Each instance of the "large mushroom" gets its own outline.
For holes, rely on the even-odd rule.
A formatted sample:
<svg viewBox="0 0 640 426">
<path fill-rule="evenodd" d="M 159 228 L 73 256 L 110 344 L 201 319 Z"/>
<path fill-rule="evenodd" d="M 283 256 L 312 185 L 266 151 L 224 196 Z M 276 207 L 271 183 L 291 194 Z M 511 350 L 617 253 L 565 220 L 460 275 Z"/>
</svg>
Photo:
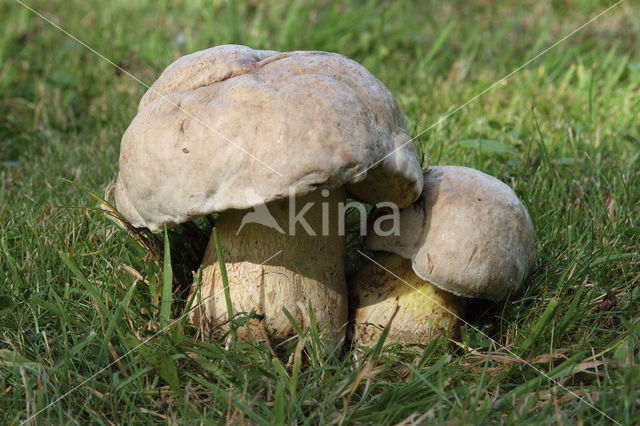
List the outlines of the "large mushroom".
<svg viewBox="0 0 640 426">
<path fill-rule="evenodd" d="M 464 312 L 465 298 L 478 298 L 499 302 L 518 292 L 534 257 L 534 232 L 531 220 L 525 207 L 510 187 L 499 180 L 477 170 L 456 166 L 431 167 L 425 175 L 422 196 L 411 206 L 400 211 L 399 232 L 368 233 L 365 243 L 368 248 L 377 252 L 368 264 L 358 272 L 350 288 L 352 308 L 355 312 L 355 340 L 362 345 L 374 345 L 398 305 L 398 312 L 392 323 L 388 337 L 390 341 L 409 343 L 426 343 L 431 336 L 445 334 L 453 329 Z M 380 214 L 373 210 L 372 215 Z"/>
<path fill-rule="evenodd" d="M 122 138 L 119 169 L 115 192 L 118 211 L 135 227 L 146 227 L 153 232 L 215 212 L 219 213 L 216 223 L 228 273 L 233 312 L 256 312 L 265 316 L 263 324 L 271 338 L 280 341 L 296 333 L 283 312 L 284 306 L 301 325 L 305 323 L 307 305 L 311 302 L 319 328 L 337 338 L 343 337 L 348 307 L 344 269 L 344 202 L 347 196 L 373 204 L 387 200 L 405 208 L 418 198 L 422 189 L 422 175 L 414 144 L 407 133 L 403 113 L 389 90 L 361 65 L 343 55 L 315 51 L 277 52 L 252 49 L 244 46 L 224 45 L 184 56 L 169 66 L 141 99 L 137 114 Z M 201 324 L 222 325 L 228 318 L 216 251 L 211 239 L 202 263 L 203 279 L 198 297 L 199 308 L 191 318 Z M 249 332 L 260 339 L 262 327 L 253 322 L 238 333 L 241 338 Z"/>
</svg>

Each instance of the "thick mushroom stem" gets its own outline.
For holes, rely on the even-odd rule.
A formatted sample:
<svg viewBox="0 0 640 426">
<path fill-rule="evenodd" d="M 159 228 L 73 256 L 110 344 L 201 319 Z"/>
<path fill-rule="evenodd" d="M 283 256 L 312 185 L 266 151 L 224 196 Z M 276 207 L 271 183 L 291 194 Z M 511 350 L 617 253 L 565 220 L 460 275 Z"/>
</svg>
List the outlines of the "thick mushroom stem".
<svg viewBox="0 0 640 426">
<path fill-rule="evenodd" d="M 425 344 L 437 336 L 455 336 L 457 326 L 465 308 L 465 299 L 444 291 L 421 279 L 414 273 L 410 260 L 391 253 L 377 252 L 374 258 L 375 262 L 368 263 L 356 274 L 350 286 L 351 309 L 354 313 L 354 340 L 357 345 L 374 346 L 380 337 L 383 330 L 390 320 L 397 306 L 398 311 L 390 326 L 387 342 L 399 342 L 409 344 Z"/>
<path fill-rule="evenodd" d="M 340 188 L 333 191 L 318 191 L 291 200 L 284 199 L 248 210 L 229 210 L 220 214 L 216 223 L 228 276 L 229 288 L 234 315 L 241 312 L 265 315 L 260 325 L 256 319 L 249 320 L 246 327 L 240 327 L 237 332 L 239 338 L 248 339 L 249 335 L 259 340 L 265 339 L 264 330 L 272 342 L 281 342 L 297 333 L 283 311 L 284 306 L 302 328 L 309 325 L 308 307 L 310 302 L 320 332 L 331 341 L 335 342 L 344 337 L 348 312 L 348 303 L 344 268 L 345 236 L 339 229 L 343 221 L 338 215 L 342 212 L 341 205 L 345 200 L 345 190 Z M 202 280 L 200 292 L 196 299 L 200 309 L 192 315 L 192 320 L 206 331 L 212 331 L 214 335 L 228 330 L 228 315 L 215 245 L 211 237 L 202 264 Z"/>
</svg>

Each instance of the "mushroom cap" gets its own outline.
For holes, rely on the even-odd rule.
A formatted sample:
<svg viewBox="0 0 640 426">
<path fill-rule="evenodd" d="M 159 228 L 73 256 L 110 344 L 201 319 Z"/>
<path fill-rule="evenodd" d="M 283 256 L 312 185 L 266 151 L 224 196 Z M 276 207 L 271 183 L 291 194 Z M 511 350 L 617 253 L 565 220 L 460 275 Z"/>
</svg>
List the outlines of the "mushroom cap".
<svg viewBox="0 0 640 426">
<path fill-rule="evenodd" d="M 168 67 L 142 98 L 136 116 L 123 136 L 115 194 L 118 210 L 134 227 L 146 227 L 155 232 L 161 231 L 163 224 L 171 226 L 211 213 L 232 209 L 246 209 L 290 196 L 301 196 L 319 188 L 333 189 L 345 185 L 350 196 L 374 204 L 381 201 L 392 201 L 402 207 L 414 202 L 422 190 L 422 174 L 415 146 L 410 140 L 400 106 L 387 88 L 360 64 L 340 54 L 315 51 L 275 52 L 234 45 L 223 45 L 181 57 Z"/>
<path fill-rule="evenodd" d="M 519 291 L 523 280 L 534 258 L 535 237 L 532 222 L 525 207 L 510 187 L 499 180 L 475 169 L 456 166 L 441 166 L 432 168 L 424 175 L 424 187 L 422 195 L 413 205 L 400 211 L 400 235 L 381 236 L 370 233 L 366 239 L 366 246 L 372 250 L 384 250 L 412 260 L 412 267 L 417 276 L 434 285 L 459 296 L 500 301 Z"/>
</svg>

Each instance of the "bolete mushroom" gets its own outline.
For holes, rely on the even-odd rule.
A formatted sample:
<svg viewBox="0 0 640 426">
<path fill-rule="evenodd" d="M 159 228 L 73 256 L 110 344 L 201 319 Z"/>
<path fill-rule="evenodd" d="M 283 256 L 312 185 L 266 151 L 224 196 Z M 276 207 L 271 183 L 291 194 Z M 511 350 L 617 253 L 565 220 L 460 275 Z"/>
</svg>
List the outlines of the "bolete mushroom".
<svg viewBox="0 0 640 426">
<path fill-rule="evenodd" d="M 386 200 L 405 208 L 418 198 L 422 189 L 422 175 L 414 144 L 409 142 L 402 110 L 389 90 L 360 64 L 342 55 L 317 51 L 275 52 L 234 45 L 224 45 L 187 55 L 170 65 L 142 98 L 136 116 L 122 138 L 116 194 L 117 209 L 136 227 L 146 227 L 153 232 L 218 211 L 216 224 L 228 273 L 230 294 L 234 312 L 256 312 L 265 316 L 263 327 L 278 342 L 296 333 L 282 310 L 284 306 L 302 326 L 309 300 L 321 331 L 343 337 L 348 307 L 344 266 L 344 203 L 346 195 L 373 204 Z M 198 297 L 199 309 L 191 319 L 201 324 L 223 324 L 228 317 L 215 248 L 211 239 L 202 263 L 203 279 Z M 250 321 L 250 326 L 237 332 L 241 338 L 249 331 L 260 339 L 262 328 Z"/>
<path fill-rule="evenodd" d="M 425 174 L 422 196 L 411 206 L 400 211 L 399 232 L 384 235 L 369 233 L 365 241 L 367 248 L 380 252 L 355 277 L 351 287 L 352 308 L 355 312 L 355 340 L 362 345 L 375 345 L 382 330 L 399 304 L 399 311 L 391 326 L 388 337 L 390 341 L 409 343 L 426 343 L 431 336 L 445 334 L 447 330 L 452 330 L 464 312 L 465 298 L 479 298 L 498 302 L 519 291 L 528 269 L 534 257 L 534 232 L 531 220 L 525 207 L 510 187 L 499 180 L 475 169 L 456 166 L 433 167 Z"/>
</svg>

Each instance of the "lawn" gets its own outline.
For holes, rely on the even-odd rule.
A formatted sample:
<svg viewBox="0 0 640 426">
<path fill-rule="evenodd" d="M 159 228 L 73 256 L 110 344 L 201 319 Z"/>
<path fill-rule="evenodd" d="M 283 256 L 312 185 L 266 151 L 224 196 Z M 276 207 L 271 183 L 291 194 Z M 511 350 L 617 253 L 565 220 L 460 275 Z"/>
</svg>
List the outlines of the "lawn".
<svg viewBox="0 0 640 426">
<path fill-rule="evenodd" d="M 626 0 L 562 42 L 553 45 L 615 3 L 596 0 L 435 2 L 320 1 L 106 2 L 6 0 L 0 4 L 0 424 L 49 423 L 357 423 L 640 423 L 640 3 Z M 426 155 L 425 166 L 453 164 L 476 168 L 508 182 L 525 204 L 535 225 L 537 259 L 521 295 L 501 304 L 473 302 L 457 340 L 436 339 L 423 346 L 388 345 L 369 351 L 350 347 L 322 348 L 314 329 L 300 330 L 299 338 L 282 347 L 205 339 L 183 318 L 184 288 L 203 248 L 185 238 L 196 230 L 184 227 L 168 232 L 169 257 L 161 234 L 146 240 L 156 246 L 152 252 L 100 209 L 100 198 L 118 173 L 119 143 L 146 88 L 138 80 L 150 85 L 165 67 L 184 54 L 228 42 L 276 50 L 324 50 L 342 53 L 362 63 L 394 93 L 405 113 L 409 131 Z M 161 301 L 175 320 L 168 324 L 160 317 Z M 27 9 L 26 4 L 61 27 L 65 33 Z M 365 260 L 351 252 L 351 267 Z M 205 239 L 209 222 L 198 222 Z M 161 292 L 173 282 L 173 296 Z M 167 274 L 172 259 L 174 276 Z"/>
</svg>

